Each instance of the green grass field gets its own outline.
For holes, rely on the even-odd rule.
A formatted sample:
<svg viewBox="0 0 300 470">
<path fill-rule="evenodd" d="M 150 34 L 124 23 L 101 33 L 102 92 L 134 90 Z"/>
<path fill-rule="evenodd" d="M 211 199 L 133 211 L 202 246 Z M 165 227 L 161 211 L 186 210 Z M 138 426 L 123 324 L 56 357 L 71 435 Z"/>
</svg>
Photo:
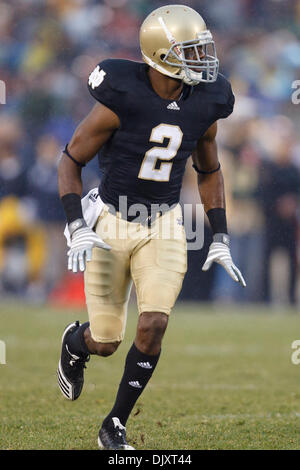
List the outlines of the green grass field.
<svg viewBox="0 0 300 470">
<path fill-rule="evenodd" d="M 159 364 L 147 388 L 137 404 L 127 424 L 128 441 L 138 449 L 300 449 L 300 367 L 291 363 L 291 341 L 300 338 L 300 325 L 299 316 L 288 312 L 276 313 L 266 310 L 244 310 L 243 314 L 233 311 L 178 304 L 172 315 L 166 335 Z M 61 335 L 66 324 L 76 319 L 86 320 L 85 314 L 42 307 L 17 304 L 0 306 L 0 339 L 6 342 L 7 365 L 0 365 L 0 449 L 97 449 L 97 433 L 102 420 L 111 408 L 122 373 L 125 357 L 134 337 L 137 318 L 134 307 L 130 310 L 125 340 L 116 353 L 108 358 L 93 357 L 88 365 L 84 391 L 75 403 L 64 399 L 56 385 L 56 369 L 59 355 Z"/>
</svg>

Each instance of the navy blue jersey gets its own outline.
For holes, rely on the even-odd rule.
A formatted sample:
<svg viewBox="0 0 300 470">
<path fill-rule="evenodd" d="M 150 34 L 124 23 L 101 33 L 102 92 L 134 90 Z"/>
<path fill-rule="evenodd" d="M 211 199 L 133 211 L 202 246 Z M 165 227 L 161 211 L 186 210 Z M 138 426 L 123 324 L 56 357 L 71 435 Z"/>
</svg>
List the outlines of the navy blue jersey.
<svg viewBox="0 0 300 470">
<path fill-rule="evenodd" d="M 99 153 L 99 161 L 103 174 L 99 189 L 102 200 L 118 209 L 119 196 L 126 195 L 128 206 L 136 203 L 143 204 L 150 208 L 151 204 L 164 204 L 173 205 L 179 201 L 181 187 L 186 161 L 196 147 L 198 140 L 216 120 L 229 116 L 233 110 L 234 98 L 230 84 L 220 73 L 215 83 L 201 83 L 194 87 L 184 86 L 182 96 L 176 101 L 160 98 L 152 88 L 147 72 L 148 64 L 119 59 L 109 59 L 100 63 L 89 78 L 88 89 L 95 99 L 109 108 L 118 115 L 121 124 Z"/>
</svg>

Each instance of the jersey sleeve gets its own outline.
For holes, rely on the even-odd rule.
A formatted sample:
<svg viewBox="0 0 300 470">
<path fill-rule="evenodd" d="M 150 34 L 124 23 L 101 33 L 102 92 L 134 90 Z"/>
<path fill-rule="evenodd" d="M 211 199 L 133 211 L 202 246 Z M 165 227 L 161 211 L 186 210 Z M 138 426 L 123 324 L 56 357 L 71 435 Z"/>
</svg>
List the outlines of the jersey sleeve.
<svg viewBox="0 0 300 470">
<path fill-rule="evenodd" d="M 115 71 L 110 67 L 109 60 L 99 63 L 89 76 L 87 85 L 90 93 L 96 100 L 104 105 L 110 109 L 118 115 L 121 120 L 122 114 L 122 92 L 118 90 L 118 86 L 114 83 L 115 81 Z"/>
<path fill-rule="evenodd" d="M 235 101 L 235 97 L 232 91 L 232 90 L 231 86 L 229 82 L 227 82 L 228 84 L 226 96 L 226 98 L 222 104 L 218 104 L 218 119 L 223 119 L 228 117 L 233 112 Z"/>
</svg>

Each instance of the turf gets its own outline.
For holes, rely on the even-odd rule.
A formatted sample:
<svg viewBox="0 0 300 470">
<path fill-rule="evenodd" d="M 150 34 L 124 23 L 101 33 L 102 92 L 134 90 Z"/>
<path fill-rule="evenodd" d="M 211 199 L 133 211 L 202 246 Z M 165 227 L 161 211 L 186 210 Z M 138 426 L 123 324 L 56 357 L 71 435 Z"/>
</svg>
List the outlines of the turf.
<svg viewBox="0 0 300 470">
<path fill-rule="evenodd" d="M 276 313 L 261 309 L 243 309 L 243 313 L 227 309 L 178 304 L 172 315 L 165 338 L 160 362 L 147 388 L 135 407 L 127 426 L 128 441 L 139 449 L 298 449 L 300 445 L 300 367 L 291 363 L 291 341 L 300 339 L 299 316 L 286 312 Z M 130 309 L 125 340 L 114 355 L 108 358 L 93 357 L 88 366 L 84 391 L 77 402 L 69 402 L 63 398 L 56 384 L 56 372 L 62 332 L 66 324 L 76 319 L 85 320 L 85 313 L 17 304 L 9 304 L 0 306 L 0 339 L 5 341 L 7 349 L 7 365 L 0 365 L 0 449 L 97 449 L 96 437 L 102 420 L 112 405 L 123 368 L 125 355 L 134 337 L 137 317 L 134 307 Z"/>
</svg>

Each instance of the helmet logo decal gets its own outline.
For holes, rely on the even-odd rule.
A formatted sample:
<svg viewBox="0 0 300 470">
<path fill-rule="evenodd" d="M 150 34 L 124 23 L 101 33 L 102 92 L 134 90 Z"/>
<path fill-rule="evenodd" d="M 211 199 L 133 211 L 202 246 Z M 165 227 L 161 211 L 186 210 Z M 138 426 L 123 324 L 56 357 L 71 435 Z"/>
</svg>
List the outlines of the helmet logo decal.
<svg viewBox="0 0 300 470">
<path fill-rule="evenodd" d="M 182 59 L 183 59 L 183 56 L 181 51 L 178 45 L 177 44 L 175 39 L 171 33 L 168 29 L 162 17 L 158 17 L 158 21 L 159 21 L 166 35 L 168 40 L 173 47 L 174 45 L 174 49 L 178 56 Z"/>
</svg>

